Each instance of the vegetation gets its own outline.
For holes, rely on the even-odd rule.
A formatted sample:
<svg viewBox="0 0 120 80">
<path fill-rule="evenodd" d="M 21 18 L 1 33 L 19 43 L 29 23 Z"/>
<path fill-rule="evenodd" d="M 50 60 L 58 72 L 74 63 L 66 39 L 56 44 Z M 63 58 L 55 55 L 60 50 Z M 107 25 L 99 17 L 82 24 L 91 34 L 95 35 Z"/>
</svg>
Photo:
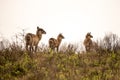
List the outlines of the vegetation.
<svg viewBox="0 0 120 80">
<path fill-rule="evenodd" d="M 11 45 L 7 48 L 0 50 L 0 80 L 120 80 L 120 76 L 119 78 L 120 72 L 120 52 L 119 38 L 116 38 L 115 36 L 114 44 L 111 38 L 113 39 L 114 37 L 109 36 L 108 39 L 105 39 L 105 38 L 102 40 L 106 46 L 103 46 L 102 42 L 101 44 L 101 40 L 97 43 L 99 44 L 99 48 L 96 52 L 82 53 L 75 54 L 75 50 L 73 45 L 73 47 L 70 47 L 70 45 L 65 49 L 58 52 L 49 51 L 48 49 L 43 50 L 36 53 L 33 53 L 27 52 L 20 46 L 13 44 Z M 111 45 L 106 45 L 108 44 L 107 42 L 111 43 Z M 107 40 L 111 40 L 112 41 L 105 41 Z M 108 36 L 107 34 L 105 37 Z M 112 36 L 114 36 L 113 33 Z"/>
</svg>

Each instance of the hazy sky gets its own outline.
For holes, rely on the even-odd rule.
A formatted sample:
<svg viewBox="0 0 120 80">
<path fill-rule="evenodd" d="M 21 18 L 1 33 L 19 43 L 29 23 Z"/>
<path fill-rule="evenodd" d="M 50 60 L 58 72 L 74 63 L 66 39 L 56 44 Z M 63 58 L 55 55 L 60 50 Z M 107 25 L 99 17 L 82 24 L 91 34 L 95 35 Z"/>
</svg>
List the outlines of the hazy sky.
<svg viewBox="0 0 120 80">
<path fill-rule="evenodd" d="M 19 32 L 23 30 L 21 29 L 25 29 L 27 31 L 25 32 L 30 32 L 35 33 L 36 31 L 36 27 L 38 26 L 43 28 L 47 33 L 45 36 L 44 34 L 41 42 L 47 43 L 47 41 L 50 37 L 54 37 L 56 38 L 59 33 L 63 33 L 63 34 L 65 37 L 66 38 L 62 41 L 64 42 L 68 42 L 66 41 L 72 42 L 70 41 L 75 42 L 81 41 L 83 40 L 85 35 L 87 32 L 91 32 L 94 37 L 93 39 L 96 39 L 101 37 L 107 32 L 112 32 L 117 34 L 120 35 L 119 29 L 120 25 L 120 0 L 0 0 L 0 34 L 1 34 L 7 38 L 13 37 L 14 34 Z"/>
</svg>

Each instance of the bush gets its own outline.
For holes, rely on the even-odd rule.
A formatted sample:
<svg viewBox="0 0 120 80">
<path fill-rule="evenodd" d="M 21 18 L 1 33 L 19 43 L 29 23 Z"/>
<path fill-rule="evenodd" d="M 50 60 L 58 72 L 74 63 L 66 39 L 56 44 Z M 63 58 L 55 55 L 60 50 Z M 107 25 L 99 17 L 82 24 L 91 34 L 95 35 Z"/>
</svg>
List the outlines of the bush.
<svg viewBox="0 0 120 80">
<path fill-rule="evenodd" d="M 72 44 L 68 45 L 65 45 L 61 46 L 61 48 L 59 52 L 49 52 L 49 49 L 43 45 L 41 45 L 45 47 L 43 48 L 41 47 L 39 52 L 35 53 L 30 53 L 33 55 L 29 55 L 29 53 L 25 51 L 24 50 L 23 48 L 15 43 L 13 43 L 7 48 L 0 50 L 0 80 L 120 80 L 120 76 L 119 78 L 120 72 L 120 47 L 118 42 L 119 40 L 116 35 L 111 34 L 104 38 L 102 42 L 104 42 L 105 43 L 100 43 L 99 41 L 100 46 L 99 47 L 99 52 L 95 52 L 83 53 L 76 54 L 76 50 L 78 49 L 78 46 Z"/>
<path fill-rule="evenodd" d="M 119 41 L 120 43 L 120 38 L 115 34 L 111 33 L 107 33 L 104 37 L 104 38 L 98 41 L 99 47 L 99 52 L 102 53 L 106 53 L 113 52 L 117 53 L 120 49 L 120 45 Z"/>
</svg>

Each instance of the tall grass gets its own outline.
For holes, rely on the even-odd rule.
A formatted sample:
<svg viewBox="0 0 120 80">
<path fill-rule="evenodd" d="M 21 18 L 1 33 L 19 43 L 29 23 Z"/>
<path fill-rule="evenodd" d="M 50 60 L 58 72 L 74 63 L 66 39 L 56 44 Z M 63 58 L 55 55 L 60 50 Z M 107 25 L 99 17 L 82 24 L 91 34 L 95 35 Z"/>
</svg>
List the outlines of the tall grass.
<svg viewBox="0 0 120 80">
<path fill-rule="evenodd" d="M 103 41 L 104 43 L 99 42 L 99 49 L 97 52 L 81 53 L 75 54 L 78 47 L 77 46 L 73 44 L 65 45 L 61 46 L 61 48 L 59 52 L 54 52 L 52 51 L 50 52 L 48 47 L 46 45 L 42 44 L 37 53 L 30 53 L 25 51 L 22 47 L 18 45 L 14 42 L 10 44 L 7 48 L 0 50 L 0 80 L 120 80 L 120 76 L 119 78 L 120 72 L 120 50 L 119 45 L 116 41 L 115 44 L 115 49 L 113 45 L 108 45 L 113 47 L 110 50 L 109 48 L 104 46 L 104 45 L 108 44 L 109 41 Z M 119 37 L 114 39 L 118 39 L 119 41 Z M 107 39 L 102 39 L 105 40 Z"/>
</svg>

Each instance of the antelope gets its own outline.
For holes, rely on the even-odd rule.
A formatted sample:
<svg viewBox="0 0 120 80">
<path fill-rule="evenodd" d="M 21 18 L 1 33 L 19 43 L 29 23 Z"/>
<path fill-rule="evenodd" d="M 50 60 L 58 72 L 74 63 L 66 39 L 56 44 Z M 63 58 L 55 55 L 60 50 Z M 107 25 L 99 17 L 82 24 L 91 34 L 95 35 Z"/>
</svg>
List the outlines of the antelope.
<svg viewBox="0 0 120 80">
<path fill-rule="evenodd" d="M 49 48 L 52 48 L 50 49 L 55 50 L 56 47 L 57 49 L 57 53 L 59 48 L 59 47 L 61 43 L 62 39 L 64 39 L 64 36 L 60 33 L 57 37 L 57 39 L 53 38 L 50 38 L 49 41 Z"/>
<path fill-rule="evenodd" d="M 95 51 L 96 51 L 98 46 L 97 43 L 92 41 L 92 40 L 90 39 L 94 37 L 90 34 L 92 33 L 90 32 L 86 34 L 85 39 L 83 43 L 85 47 L 86 51 L 86 52 Z"/>
<path fill-rule="evenodd" d="M 42 34 L 46 34 L 46 33 L 41 27 L 40 29 L 37 25 L 37 29 L 36 34 L 28 33 L 27 33 L 25 37 L 26 45 L 26 49 L 28 52 L 28 46 L 31 53 L 32 50 L 33 51 L 37 52 L 36 51 L 38 46 L 38 44 L 42 37 Z M 35 45 L 35 49 L 34 51 L 34 47 Z"/>
</svg>

